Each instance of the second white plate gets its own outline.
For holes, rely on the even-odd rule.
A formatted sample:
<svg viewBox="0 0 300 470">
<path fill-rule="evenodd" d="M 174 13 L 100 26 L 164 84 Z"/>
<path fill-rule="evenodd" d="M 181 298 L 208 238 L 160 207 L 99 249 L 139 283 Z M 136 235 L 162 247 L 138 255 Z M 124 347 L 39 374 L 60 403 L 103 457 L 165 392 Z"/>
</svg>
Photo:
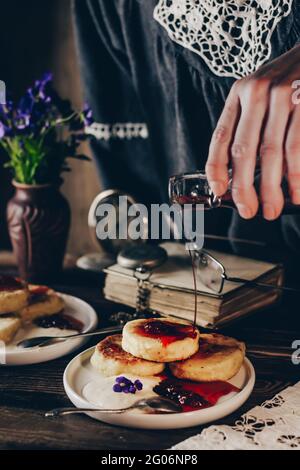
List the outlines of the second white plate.
<svg viewBox="0 0 300 470">
<path fill-rule="evenodd" d="M 10 366 L 34 364 L 49 361 L 61 357 L 70 353 L 82 346 L 89 338 L 74 338 L 48 346 L 29 349 L 23 349 L 16 346 L 11 346 L 5 347 L 4 345 L 0 347 L 0 365 L 6 365 Z M 98 318 L 96 313 L 92 306 L 78 298 L 70 295 L 58 293 L 64 299 L 65 303 L 64 313 L 80 321 L 83 325 L 82 332 L 89 332 L 95 330 L 98 324 Z M 43 335 L 47 337 L 47 329 L 45 329 Z"/>
</svg>

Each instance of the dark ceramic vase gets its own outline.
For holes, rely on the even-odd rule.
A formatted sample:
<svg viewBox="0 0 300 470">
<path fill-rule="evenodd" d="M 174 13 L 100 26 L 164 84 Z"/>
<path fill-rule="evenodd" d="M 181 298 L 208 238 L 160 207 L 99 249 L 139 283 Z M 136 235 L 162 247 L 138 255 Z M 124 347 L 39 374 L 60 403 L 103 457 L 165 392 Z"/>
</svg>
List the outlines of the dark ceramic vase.
<svg viewBox="0 0 300 470">
<path fill-rule="evenodd" d="M 8 204 L 7 211 L 7 215 L 8 227 L 13 249 L 17 262 L 20 276 L 25 279 L 32 281 L 55 280 L 62 270 L 63 262 L 70 225 L 70 208 L 68 202 L 60 192 L 58 186 L 49 184 L 41 185 L 26 185 L 12 182 L 16 189 L 15 194 Z"/>
</svg>

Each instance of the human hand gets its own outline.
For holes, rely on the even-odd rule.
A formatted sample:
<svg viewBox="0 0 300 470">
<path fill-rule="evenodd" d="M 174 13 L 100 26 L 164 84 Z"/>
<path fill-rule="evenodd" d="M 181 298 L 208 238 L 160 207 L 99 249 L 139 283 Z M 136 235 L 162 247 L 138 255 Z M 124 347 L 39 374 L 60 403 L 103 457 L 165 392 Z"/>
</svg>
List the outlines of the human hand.
<svg viewBox="0 0 300 470">
<path fill-rule="evenodd" d="M 238 80 L 232 87 L 217 125 L 212 138 L 206 169 L 207 177 L 213 192 L 218 196 L 222 196 L 228 188 L 228 168 L 230 161 L 233 169 L 232 190 L 232 196 L 241 217 L 248 219 L 254 217 L 261 202 L 264 218 L 268 220 L 273 220 L 280 216 L 284 203 L 284 198 L 281 186 L 282 178 L 286 173 L 291 201 L 295 204 L 300 204 L 300 52 L 300 46 L 296 46 L 292 50 L 263 66 L 251 76 Z M 260 156 L 260 164 L 261 176 L 259 198 L 254 187 L 254 176 L 257 157 Z"/>
</svg>

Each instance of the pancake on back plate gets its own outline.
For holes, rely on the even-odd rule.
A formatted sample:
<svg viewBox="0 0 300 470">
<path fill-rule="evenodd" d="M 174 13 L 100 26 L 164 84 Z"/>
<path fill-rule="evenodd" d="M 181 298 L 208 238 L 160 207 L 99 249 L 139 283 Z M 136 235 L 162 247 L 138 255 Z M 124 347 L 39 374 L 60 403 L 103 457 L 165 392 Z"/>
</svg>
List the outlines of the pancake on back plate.
<svg viewBox="0 0 300 470">
<path fill-rule="evenodd" d="M 52 289 L 46 286 L 29 285 L 29 296 L 28 305 L 20 310 L 19 309 L 19 313 L 23 321 L 28 322 L 40 317 L 57 314 L 63 310 L 65 305 L 64 300 Z"/>
<path fill-rule="evenodd" d="M 0 276 L 0 315 L 9 313 L 14 312 L 24 307 L 27 303 L 28 298 L 29 294 L 25 283 L 18 279 L 10 276 Z"/>
</svg>

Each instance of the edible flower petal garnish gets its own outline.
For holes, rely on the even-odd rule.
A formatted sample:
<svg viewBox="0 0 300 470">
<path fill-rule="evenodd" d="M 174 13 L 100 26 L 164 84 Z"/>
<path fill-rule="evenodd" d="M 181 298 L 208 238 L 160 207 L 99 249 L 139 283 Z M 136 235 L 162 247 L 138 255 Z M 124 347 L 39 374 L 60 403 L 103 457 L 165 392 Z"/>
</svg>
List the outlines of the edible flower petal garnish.
<svg viewBox="0 0 300 470">
<path fill-rule="evenodd" d="M 113 387 L 113 391 L 116 393 L 129 393 L 134 394 L 138 391 L 140 391 L 143 389 L 143 385 L 141 381 L 140 380 L 136 380 L 133 382 L 127 378 L 123 376 L 121 376 L 116 378 L 116 382 Z"/>
</svg>

